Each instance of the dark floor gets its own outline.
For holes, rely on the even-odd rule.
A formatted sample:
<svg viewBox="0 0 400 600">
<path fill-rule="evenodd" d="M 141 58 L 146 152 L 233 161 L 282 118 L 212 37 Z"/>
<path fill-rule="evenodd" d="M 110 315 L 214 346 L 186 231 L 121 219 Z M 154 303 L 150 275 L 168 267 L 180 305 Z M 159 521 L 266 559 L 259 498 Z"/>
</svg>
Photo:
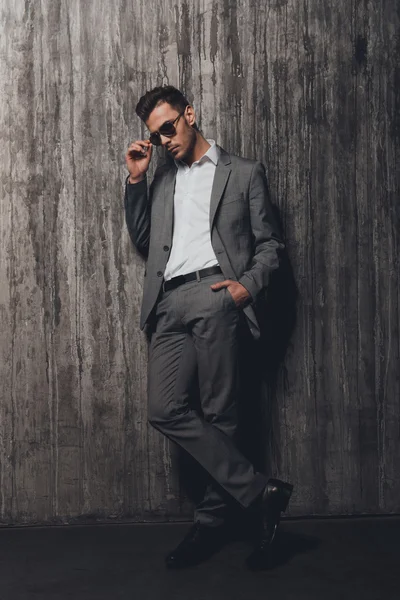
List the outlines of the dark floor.
<svg viewBox="0 0 400 600">
<path fill-rule="evenodd" d="M 280 525 L 277 564 L 271 572 L 251 573 L 245 569 L 244 560 L 250 549 L 250 542 L 235 540 L 204 564 L 181 571 L 167 571 L 163 564 L 163 556 L 178 543 L 188 528 L 188 524 L 128 524 L 0 529 L 0 600 L 63 600 L 70 598 L 77 600 L 251 600 L 255 599 L 326 600 L 355 599 L 370 600 L 400 600 L 400 517 L 374 517 L 368 518 L 285 521 Z"/>
</svg>

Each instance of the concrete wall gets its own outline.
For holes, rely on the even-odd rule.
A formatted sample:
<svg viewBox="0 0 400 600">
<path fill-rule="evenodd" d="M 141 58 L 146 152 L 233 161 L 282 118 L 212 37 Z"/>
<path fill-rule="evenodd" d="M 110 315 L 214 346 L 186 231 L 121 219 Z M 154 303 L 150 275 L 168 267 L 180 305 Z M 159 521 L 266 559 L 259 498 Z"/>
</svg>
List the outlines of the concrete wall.
<svg viewBox="0 0 400 600">
<path fill-rule="evenodd" d="M 399 418 L 399 88 L 399 3 L 350 0 L 182 1 L 152 0 L 0 0 L 0 166 L 1 170 L 0 271 L 1 338 L 0 343 L 0 522 L 25 523 L 92 518 L 180 518 L 191 514 L 189 502 L 180 500 L 180 482 L 175 457 L 166 441 L 146 423 L 146 339 L 138 328 L 144 266 L 128 239 L 123 213 L 124 152 L 129 142 L 144 134 L 133 109 L 141 93 L 159 83 L 171 83 L 183 89 L 194 104 L 202 130 L 231 152 L 262 160 L 267 166 L 273 200 L 279 207 L 298 291 L 297 321 L 274 397 L 267 462 L 274 472 L 290 479 L 296 486 L 291 515 L 399 511 L 400 485 Z"/>
</svg>

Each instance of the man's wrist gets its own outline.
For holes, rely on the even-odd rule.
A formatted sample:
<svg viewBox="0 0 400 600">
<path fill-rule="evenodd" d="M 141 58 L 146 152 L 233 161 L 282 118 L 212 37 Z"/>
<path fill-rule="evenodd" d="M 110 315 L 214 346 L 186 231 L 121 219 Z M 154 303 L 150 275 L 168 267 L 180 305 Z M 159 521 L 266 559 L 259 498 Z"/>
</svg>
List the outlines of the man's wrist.
<svg viewBox="0 0 400 600">
<path fill-rule="evenodd" d="M 127 181 L 129 184 L 133 184 L 133 185 L 141 182 L 145 180 L 146 178 L 146 174 L 143 175 L 137 178 L 133 178 L 132 175 L 129 175 L 127 179 Z"/>
<path fill-rule="evenodd" d="M 250 297 L 247 301 L 248 303 L 252 303 L 254 299 L 256 294 L 255 294 L 253 289 L 251 289 L 251 282 L 250 278 L 244 275 L 238 283 L 239 283 L 245 288 L 248 293 Z"/>
</svg>

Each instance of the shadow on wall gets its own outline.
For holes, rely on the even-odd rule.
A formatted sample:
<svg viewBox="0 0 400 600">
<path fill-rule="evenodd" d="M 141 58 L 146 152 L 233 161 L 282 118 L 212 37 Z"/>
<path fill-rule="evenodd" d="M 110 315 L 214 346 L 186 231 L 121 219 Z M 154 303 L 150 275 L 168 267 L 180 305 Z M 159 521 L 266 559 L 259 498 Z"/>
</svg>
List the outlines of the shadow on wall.
<svg viewBox="0 0 400 600">
<path fill-rule="evenodd" d="M 242 358 L 241 362 L 242 386 L 239 409 L 239 438 L 242 450 L 258 470 L 269 476 L 280 476 L 280 454 L 281 448 L 280 435 L 279 408 L 277 395 L 278 381 L 286 381 L 285 357 L 296 323 L 296 308 L 298 292 L 290 260 L 286 249 L 282 252 L 280 268 L 272 273 L 268 289 L 257 310 L 257 314 L 262 334 L 258 341 L 254 342 L 247 327 L 243 332 L 242 341 Z M 275 216 L 282 231 L 282 223 L 278 209 L 274 206 Z"/>
</svg>

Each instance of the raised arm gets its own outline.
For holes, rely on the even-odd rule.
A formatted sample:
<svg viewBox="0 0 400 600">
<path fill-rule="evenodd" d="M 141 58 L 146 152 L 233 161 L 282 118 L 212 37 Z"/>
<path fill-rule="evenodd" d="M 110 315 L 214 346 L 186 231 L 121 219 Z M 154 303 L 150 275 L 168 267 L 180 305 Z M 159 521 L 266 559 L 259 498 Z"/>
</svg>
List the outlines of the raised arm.
<svg viewBox="0 0 400 600">
<path fill-rule="evenodd" d="M 144 257 L 148 256 L 150 232 L 150 206 L 147 189 L 147 180 L 146 175 L 152 155 L 152 144 L 147 140 L 137 140 L 130 145 L 128 149 L 125 157 L 129 175 L 126 180 L 124 203 L 125 211 L 125 217 L 129 234 L 133 244 Z"/>
</svg>

